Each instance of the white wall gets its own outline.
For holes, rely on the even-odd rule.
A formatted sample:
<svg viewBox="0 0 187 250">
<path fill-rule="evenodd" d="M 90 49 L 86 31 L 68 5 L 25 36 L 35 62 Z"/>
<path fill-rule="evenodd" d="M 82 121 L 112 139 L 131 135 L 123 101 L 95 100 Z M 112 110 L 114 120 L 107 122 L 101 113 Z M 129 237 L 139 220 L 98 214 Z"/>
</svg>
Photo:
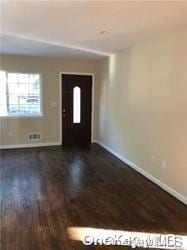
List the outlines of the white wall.
<svg viewBox="0 0 187 250">
<path fill-rule="evenodd" d="M 182 30 L 177 32 L 164 35 L 142 43 L 122 52 L 113 55 L 108 59 L 104 59 L 101 64 L 101 68 L 100 101 L 98 106 L 99 112 L 99 125 L 98 140 L 148 173 L 176 191 L 185 200 L 187 196 L 187 30 Z"/>
</svg>

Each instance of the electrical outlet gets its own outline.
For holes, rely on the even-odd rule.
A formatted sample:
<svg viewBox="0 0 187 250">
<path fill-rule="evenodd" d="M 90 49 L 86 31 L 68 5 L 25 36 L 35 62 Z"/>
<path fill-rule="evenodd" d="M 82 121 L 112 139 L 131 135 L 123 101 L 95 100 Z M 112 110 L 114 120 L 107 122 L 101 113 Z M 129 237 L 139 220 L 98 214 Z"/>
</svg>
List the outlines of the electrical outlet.
<svg viewBox="0 0 187 250">
<path fill-rule="evenodd" d="M 166 169 L 167 165 L 165 160 L 163 160 L 162 163 L 162 169 Z"/>
<path fill-rule="evenodd" d="M 12 138 L 13 136 L 12 130 L 11 132 L 10 130 L 8 134 L 9 138 Z"/>
<path fill-rule="evenodd" d="M 156 157 L 157 156 L 153 155 L 151 157 L 152 164 L 153 162 L 155 165 L 156 161 Z"/>
</svg>

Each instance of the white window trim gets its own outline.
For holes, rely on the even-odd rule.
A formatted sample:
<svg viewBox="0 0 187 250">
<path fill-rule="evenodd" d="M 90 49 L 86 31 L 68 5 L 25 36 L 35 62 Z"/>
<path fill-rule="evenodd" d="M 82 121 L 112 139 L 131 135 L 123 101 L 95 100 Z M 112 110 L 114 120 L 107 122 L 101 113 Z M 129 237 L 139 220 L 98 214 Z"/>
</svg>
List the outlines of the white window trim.
<svg viewBox="0 0 187 250">
<path fill-rule="evenodd" d="M 8 114 L 6 115 L 0 116 L 0 119 L 11 119 L 28 118 L 42 118 L 44 116 L 43 113 L 43 87 L 42 74 L 37 72 L 22 72 L 8 71 L 1 69 L 1 70 L 6 72 L 7 75 L 7 73 L 22 74 L 38 74 L 40 78 L 40 114 L 34 114 L 36 115 L 30 114 L 32 115 L 27 114 L 25 115 L 21 114 L 9 115 Z"/>
</svg>

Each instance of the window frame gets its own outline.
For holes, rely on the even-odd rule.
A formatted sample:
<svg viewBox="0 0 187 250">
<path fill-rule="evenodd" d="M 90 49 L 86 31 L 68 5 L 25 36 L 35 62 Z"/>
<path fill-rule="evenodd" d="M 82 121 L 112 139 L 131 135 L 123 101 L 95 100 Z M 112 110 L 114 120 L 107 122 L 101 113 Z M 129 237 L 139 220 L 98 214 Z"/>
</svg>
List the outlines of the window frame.
<svg viewBox="0 0 187 250">
<path fill-rule="evenodd" d="M 1 116 L 0 114 L 0 119 L 3 118 L 10 118 L 10 119 L 14 118 L 18 119 L 16 118 L 38 118 L 43 117 L 43 89 L 42 78 L 42 74 L 38 72 L 24 72 L 16 71 L 18 72 L 13 71 L 9 71 L 1 69 L 2 72 L 3 70 L 6 74 L 6 78 L 7 80 L 7 75 L 8 73 L 12 74 L 10 73 L 17 74 L 35 74 L 39 75 L 40 83 L 40 114 L 29 114 L 31 115 L 27 114 L 26 115 L 22 114 L 16 114 L 14 115 L 12 114 L 8 115 L 10 114 L 3 115 Z M 6 103 L 6 107 L 8 104 L 9 103 Z M 7 87 L 7 82 L 6 85 Z M 6 94 L 7 96 L 7 93 Z"/>
</svg>

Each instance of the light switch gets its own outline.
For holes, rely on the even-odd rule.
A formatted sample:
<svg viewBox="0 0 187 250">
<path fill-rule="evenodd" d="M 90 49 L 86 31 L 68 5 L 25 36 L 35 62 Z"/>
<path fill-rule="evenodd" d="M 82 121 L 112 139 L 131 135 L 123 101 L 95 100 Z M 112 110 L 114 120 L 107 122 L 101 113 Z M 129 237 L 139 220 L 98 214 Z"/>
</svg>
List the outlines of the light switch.
<svg viewBox="0 0 187 250">
<path fill-rule="evenodd" d="M 50 107 L 57 107 L 57 102 L 55 101 L 51 101 L 50 103 Z"/>
</svg>

